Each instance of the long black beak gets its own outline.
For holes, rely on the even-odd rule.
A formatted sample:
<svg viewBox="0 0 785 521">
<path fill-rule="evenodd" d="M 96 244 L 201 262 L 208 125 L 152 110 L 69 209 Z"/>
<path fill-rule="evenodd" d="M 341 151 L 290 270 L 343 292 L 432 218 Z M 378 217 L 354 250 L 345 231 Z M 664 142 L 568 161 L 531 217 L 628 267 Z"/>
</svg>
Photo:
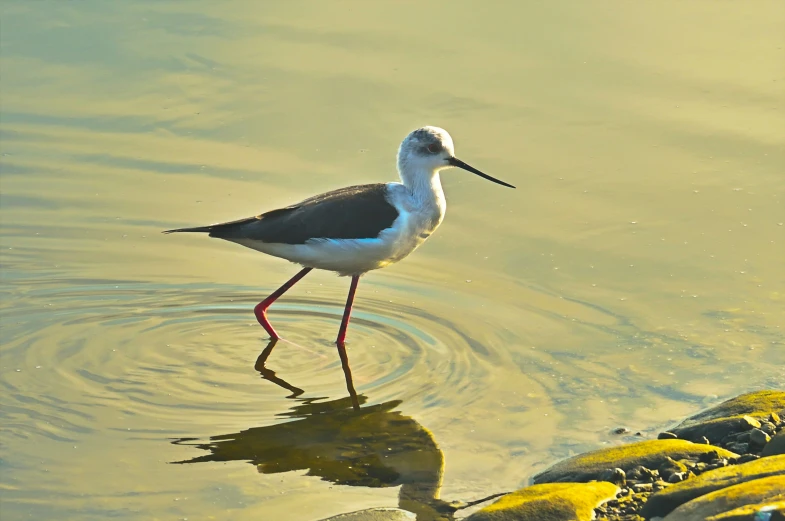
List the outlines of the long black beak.
<svg viewBox="0 0 785 521">
<path fill-rule="evenodd" d="M 464 162 L 454 157 L 451 157 L 446 160 L 451 165 L 460 168 L 475 174 L 483 178 L 498 184 L 508 187 L 512 188 L 516 188 L 516 187 L 486 174 L 478 170 Z"/>
</svg>

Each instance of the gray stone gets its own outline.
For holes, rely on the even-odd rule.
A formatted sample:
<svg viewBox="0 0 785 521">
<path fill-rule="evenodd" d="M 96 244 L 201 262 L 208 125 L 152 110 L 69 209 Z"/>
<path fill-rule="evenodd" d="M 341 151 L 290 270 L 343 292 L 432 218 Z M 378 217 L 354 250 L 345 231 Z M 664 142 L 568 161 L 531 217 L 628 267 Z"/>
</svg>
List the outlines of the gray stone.
<svg viewBox="0 0 785 521">
<path fill-rule="evenodd" d="M 780 455 L 785 454 L 785 430 L 782 430 L 772 438 L 766 445 L 760 455 L 766 457 L 769 456 Z"/>
<path fill-rule="evenodd" d="M 609 468 L 602 472 L 599 477 L 599 481 L 605 481 L 616 484 L 623 487 L 626 483 L 626 475 L 623 469 L 617 468 Z"/>
<path fill-rule="evenodd" d="M 757 429 L 753 429 L 750 433 L 749 441 L 753 445 L 758 447 L 762 447 L 769 442 L 771 438 L 763 430 Z"/>
</svg>

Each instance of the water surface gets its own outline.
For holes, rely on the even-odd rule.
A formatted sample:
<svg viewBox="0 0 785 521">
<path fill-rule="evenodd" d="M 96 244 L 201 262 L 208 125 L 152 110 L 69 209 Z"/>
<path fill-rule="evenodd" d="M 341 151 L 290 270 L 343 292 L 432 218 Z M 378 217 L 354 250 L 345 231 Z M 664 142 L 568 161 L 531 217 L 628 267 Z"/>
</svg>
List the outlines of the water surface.
<svg viewBox="0 0 785 521">
<path fill-rule="evenodd" d="M 785 6 L 780 2 L 623 2 L 478 4 L 335 3 L 11 1 L 2 4 L 1 153 L 2 371 L 2 518 L 7 519 L 314 519 L 365 507 L 396 505 L 408 450 L 399 442 L 414 432 L 433 459 L 412 481 L 437 488 L 439 461 L 444 463 L 442 498 L 469 500 L 522 485 L 556 458 L 617 441 L 608 431 L 622 425 L 647 435 L 723 396 L 785 382 L 785 205 L 785 34 Z M 344 419 L 347 392 L 334 344 L 349 280 L 313 272 L 271 309 L 271 321 L 289 342 L 277 345 L 266 366 L 302 393 L 295 397 L 253 370 L 267 339 L 251 313 L 254 305 L 298 268 L 238 246 L 197 236 L 162 236 L 161 229 L 242 218 L 339 186 L 395 179 L 394 152 L 405 134 L 424 123 L 448 128 L 460 158 L 519 187 L 509 191 L 458 170 L 442 175 L 450 207 L 444 225 L 421 249 L 401 263 L 361 279 L 349 341 L 354 383 L 367 411 L 347 423 L 362 432 L 404 433 L 379 440 L 403 458 L 388 466 L 377 453 L 319 444 L 325 452 L 302 452 L 330 430 L 308 419 L 327 410 Z M 240 450 L 215 460 L 209 444 L 248 433 L 262 445 L 287 428 L 296 434 L 274 468 Z M 329 454 L 334 466 L 319 471 L 313 455 Z M 347 473 L 347 461 L 364 461 L 366 472 Z"/>
</svg>

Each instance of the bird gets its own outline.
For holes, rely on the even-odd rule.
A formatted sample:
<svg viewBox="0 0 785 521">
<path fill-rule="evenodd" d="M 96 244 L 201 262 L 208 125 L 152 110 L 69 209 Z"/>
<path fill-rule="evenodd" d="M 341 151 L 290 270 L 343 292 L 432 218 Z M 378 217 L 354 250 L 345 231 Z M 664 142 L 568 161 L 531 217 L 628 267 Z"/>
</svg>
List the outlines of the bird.
<svg viewBox="0 0 785 521">
<path fill-rule="evenodd" d="M 446 201 L 440 178 L 440 171 L 452 167 L 456 167 L 503 186 L 513 188 L 514 186 L 484 173 L 455 157 L 453 140 L 446 130 L 433 126 L 425 126 L 410 132 L 402 142 L 397 152 L 397 166 L 400 182 L 365 184 L 341 188 L 308 198 L 298 203 L 243 219 L 211 225 L 167 230 L 162 233 L 203 233 L 299 264 L 303 269 L 253 308 L 255 317 L 274 342 L 281 338 L 267 318 L 267 309 L 313 269 L 322 269 L 352 278 L 336 342 L 343 363 L 345 359 L 345 343 L 352 307 L 360 276 L 404 259 L 430 237 L 443 221 L 446 209 Z"/>
</svg>

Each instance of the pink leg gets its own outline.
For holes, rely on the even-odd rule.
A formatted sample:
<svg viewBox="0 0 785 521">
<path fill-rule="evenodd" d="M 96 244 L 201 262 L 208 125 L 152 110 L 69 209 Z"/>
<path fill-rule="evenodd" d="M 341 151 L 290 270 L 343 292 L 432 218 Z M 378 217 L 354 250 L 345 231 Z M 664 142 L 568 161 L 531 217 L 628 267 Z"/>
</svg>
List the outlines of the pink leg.
<svg viewBox="0 0 785 521">
<path fill-rule="evenodd" d="M 312 270 L 312 268 L 304 268 L 288 281 L 254 308 L 254 313 L 257 319 L 271 337 L 272 339 L 276 340 L 281 338 L 274 329 L 268 320 L 266 314 L 267 309 L 281 296 Z"/>
<path fill-rule="evenodd" d="M 336 342 L 340 348 L 345 344 L 345 340 L 352 308 L 354 298 L 359 280 L 359 275 L 353 275 L 344 313 Z"/>
</svg>

